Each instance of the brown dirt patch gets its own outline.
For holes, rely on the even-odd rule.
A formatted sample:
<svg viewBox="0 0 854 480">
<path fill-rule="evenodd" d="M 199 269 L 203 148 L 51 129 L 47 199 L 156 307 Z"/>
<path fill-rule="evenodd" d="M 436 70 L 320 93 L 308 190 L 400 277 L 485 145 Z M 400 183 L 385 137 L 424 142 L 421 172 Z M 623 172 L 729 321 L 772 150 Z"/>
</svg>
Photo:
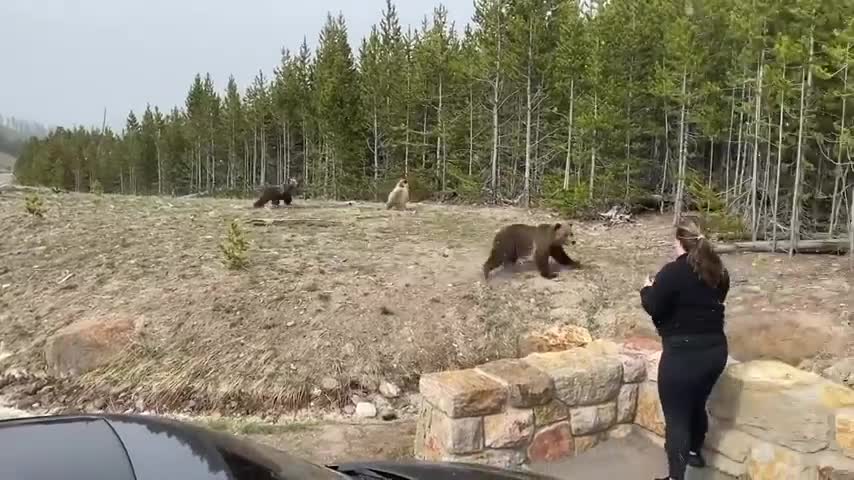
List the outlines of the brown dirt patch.
<svg viewBox="0 0 854 480">
<path fill-rule="evenodd" d="M 646 274 L 654 272 L 670 255 L 668 220 L 652 216 L 635 225 L 610 228 L 588 223 L 577 225 L 577 245 L 569 250 L 584 268 L 562 271 L 557 280 L 546 280 L 524 265 L 513 272 L 496 271 L 486 286 L 479 271 L 496 229 L 508 223 L 555 220 L 546 213 L 521 210 L 416 204 L 414 213 L 387 211 L 377 204 L 296 201 L 290 208 L 253 210 L 247 200 L 193 199 L 45 193 L 46 219 L 26 215 L 23 194 L 11 192 L 0 197 L 0 224 L 5 226 L 0 245 L 0 336 L 8 353 L 0 368 L 22 367 L 37 373 L 45 370 L 43 348 L 47 337 L 79 318 L 113 315 L 144 320 L 145 328 L 136 342 L 113 362 L 61 386 L 47 402 L 69 403 L 80 397 L 105 397 L 119 409 L 142 402 L 146 408 L 267 412 L 310 404 L 345 403 L 351 389 L 374 389 L 382 378 L 410 387 L 422 372 L 459 368 L 514 355 L 518 334 L 559 324 L 588 326 L 596 337 L 651 333 L 649 320 L 639 307 L 637 289 Z M 852 275 L 838 256 L 727 255 L 726 260 L 735 280 L 728 304 L 730 332 L 745 331 L 748 343 L 758 336 L 738 327 L 753 325 L 756 314 L 794 311 L 829 319 L 821 329 L 839 325 L 850 316 Z M 250 241 L 249 266 L 245 271 L 229 271 L 223 264 L 219 247 L 230 221 L 257 218 L 292 219 L 286 225 L 245 227 Z M 332 393 L 317 390 L 325 376 L 336 378 L 343 388 Z M 850 351 L 851 328 L 833 332 Z M 798 338 L 803 333 L 793 328 L 780 334 Z"/>
</svg>

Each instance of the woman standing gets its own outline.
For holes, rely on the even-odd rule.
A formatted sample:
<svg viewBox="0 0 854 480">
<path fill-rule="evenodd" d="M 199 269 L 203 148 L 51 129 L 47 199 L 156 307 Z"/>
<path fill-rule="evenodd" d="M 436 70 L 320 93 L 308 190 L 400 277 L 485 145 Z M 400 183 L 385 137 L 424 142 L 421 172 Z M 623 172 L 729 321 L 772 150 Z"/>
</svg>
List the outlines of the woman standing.
<svg viewBox="0 0 854 480">
<path fill-rule="evenodd" d="M 713 387 L 725 368 L 728 357 L 728 347 L 724 329 L 724 304 L 730 285 L 728 273 L 709 241 L 694 221 L 684 220 L 676 227 L 675 246 L 677 258 L 663 267 L 652 281 L 649 277 L 640 292 L 643 307 L 650 316 L 661 338 L 663 348 L 658 371 L 658 389 L 665 421 L 665 445 L 670 475 L 659 480 L 683 480 L 687 465 L 700 468 L 706 465 L 700 451 L 708 429 L 706 403 Z"/>
</svg>

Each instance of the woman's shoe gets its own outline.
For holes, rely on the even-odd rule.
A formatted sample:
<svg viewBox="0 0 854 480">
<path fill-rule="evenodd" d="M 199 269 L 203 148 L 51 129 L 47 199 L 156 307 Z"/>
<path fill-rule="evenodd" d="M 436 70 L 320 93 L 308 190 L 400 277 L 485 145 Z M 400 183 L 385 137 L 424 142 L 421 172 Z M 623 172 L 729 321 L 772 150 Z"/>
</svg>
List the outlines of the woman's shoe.
<svg viewBox="0 0 854 480">
<path fill-rule="evenodd" d="M 705 460 L 700 452 L 689 452 L 687 459 L 687 464 L 695 468 L 705 468 L 706 464 Z"/>
</svg>

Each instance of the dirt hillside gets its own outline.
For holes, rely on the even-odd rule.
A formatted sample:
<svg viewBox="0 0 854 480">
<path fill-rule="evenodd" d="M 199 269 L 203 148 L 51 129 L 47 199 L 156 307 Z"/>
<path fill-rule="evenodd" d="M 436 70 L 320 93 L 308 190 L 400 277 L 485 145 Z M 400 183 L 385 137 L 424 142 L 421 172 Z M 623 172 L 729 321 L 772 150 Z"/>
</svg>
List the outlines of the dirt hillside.
<svg viewBox="0 0 854 480">
<path fill-rule="evenodd" d="M 331 402 L 343 407 L 353 392 L 376 389 L 383 379 L 411 388 L 421 372 L 468 367 L 494 358 L 514 356 L 518 334 L 558 323 L 588 326 L 596 337 L 652 333 L 649 320 L 640 309 L 637 290 L 645 275 L 654 272 L 672 253 L 667 219 L 651 216 L 636 224 L 610 228 L 590 223 L 576 224 L 576 244 L 568 252 L 585 266 L 580 270 L 562 270 L 557 280 L 542 279 L 530 265 L 519 266 L 515 272 L 496 272 L 488 285 L 483 282 L 480 268 L 497 227 L 513 222 L 533 223 L 557 220 L 546 212 L 415 204 L 415 212 L 385 211 L 381 205 L 297 201 L 289 208 L 253 210 L 250 201 L 43 193 L 47 215 L 42 220 L 25 213 L 23 192 L 0 195 L 0 355 L 0 372 L 17 367 L 43 378 L 45 341 L 61 328 L 83 318 L 121 318 L 145 325 L 131 346 L 110 363 L 83 376 L 62 381 L 45 379 L 31 392 L 40 403 L 79 404 L 99 397 L 119 409 L 132 408 L 269 412 Z M 728 255 L 725 259 L 734 279 L 728 306 L 732 351 L 740 358 L 777 357 L 796 364 L 808 357 L 817 370 L 852 349 L 852 274 L 841 256 Z M 219 246 L 232 219 L 242 222 L 250 243 L 248 268 L 231 272 L 223 264 Z M 244 222 L 251 218 L 286 219 L 281 225 L 253 226 Z"/>
</svg>

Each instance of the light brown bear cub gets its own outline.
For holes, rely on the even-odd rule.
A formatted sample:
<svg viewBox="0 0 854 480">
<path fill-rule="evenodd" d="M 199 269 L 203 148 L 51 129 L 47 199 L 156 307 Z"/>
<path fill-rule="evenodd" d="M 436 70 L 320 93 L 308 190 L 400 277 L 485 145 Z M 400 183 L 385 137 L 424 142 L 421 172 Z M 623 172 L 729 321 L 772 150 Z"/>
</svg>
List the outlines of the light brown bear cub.
<svg viewBox="0 0 854 480">
<path fill-rule="evenodd" d="M 549 257 L 554 258 L 559 264 L 578 268 L 580 264 L 568 256 L 563 247 L 568 244 L 575 245 L 571 224 L 552 223 L 536 225 L 514 224 L 503 227 L 495 235 L 489 257 L 483 265 L 484 278 L 488 279 L 490 272 L 502 265 L 507 266 L 512 265 L 518 260 L 532 255 L 536 265 L 542 277 L 550 279 L 556 278 L 557 274 L 551 271 L 549 265 Z"/>
</svg>

